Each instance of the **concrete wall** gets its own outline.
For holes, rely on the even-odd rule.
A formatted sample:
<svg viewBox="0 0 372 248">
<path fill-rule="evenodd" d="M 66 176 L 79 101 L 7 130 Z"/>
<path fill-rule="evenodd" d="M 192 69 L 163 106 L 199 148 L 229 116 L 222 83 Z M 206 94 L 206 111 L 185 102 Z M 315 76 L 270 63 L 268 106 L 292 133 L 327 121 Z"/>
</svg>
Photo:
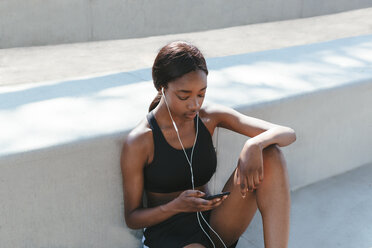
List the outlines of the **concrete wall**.
<svg viewBox="0 0 372 248">
<path fill-rule="evenodd" d="M 37 0 L 24 1 L 20 0 L 2 0 L 0 4 L 0 48 L 54 44 L 103 40 L 132 38 L 166 34 L 190 32 L 265 22 L 307 17 L 334 13 L 372 6 L 372 0 L 330 0 L 326 1 L 318 0 L 253 0 L 249 1 L 239 0 L 206 0 L 202 1 L 190 0 L 172 0 L 168 1 L 156 0 L 63 0 L 51 0 L 47 1 Z"/>
<path fill-rule="evenodd" d="M 124 223 L 122 185 L 119 162 L 120 152 L 126 133 L 118 133 L 113 135 L 21 154 L 0 157 L 0 247 L 74 247 L 78 248 L 85 247 L 140 247 L 141 231 L 134 231 L 127 228 Z M 238 110 L 250 115 L 294 128 L 297 134 L 297 140 L 295 145 L 283 148 L 287 161 L 292 189 L 297 188 L 330 176 L 343 172 L 372 161 L 370 149 L 372 145 L 372 124 L 370 107 L 372 103 L 372 81 L 367 81 L 293 97 L 277 101 L 251 106 L 244 106 Z M 219 162 L 217 173 L 210 183 L 211 191 L 219 191 L 235 166 L 241 146 L 246 138 L 223 129 L 219 129 L 215 137 Z"/>
<path fill-rule="evenodd" d="M 287 159 L 291 189 L 293 190 L 332 176 L 348 171 L 372 161 L 371 147 L 372 143 L 372 111 L 370 107 L 372 103 L 372 80 L 364 82 L 320 91 L 290 98 L 279 101 L 274 101 L 254 106 L 243 107 L 238 110 L 245 114 L 293 128 L 296 132 L 297 140 L 293 145 L 282 148 Z M 216 191 L 220 190 L 234 168 L 242 146 L 246 139 L 246 137 L 221 128 L 218 133 L 218 161 L 223 167 L 217 172 L 215 185 Z"/>
<path fill-rule="evenodd" d="M 139 71 L 82 80 L 61 82 L 16 90 L 0 95 L 0 124 L 6 127 L 0 130 L 0 247 L 70 247 L 140 247 L 141 231 L 129 230 L 124 223 L 122 185 L 119 161 L 121 147 L 127 133 L 145 113 L 147 105 L 154 95 L 151 83 L 144 78 L 144 69 Z M 372 112 L 371 43 L 371 35 L 322 43 L 236 56 L 208 59 L 209 73 L 208 101 L 234 107 L 251 116 L 292 127 L 297 133 L 297 142 L 283 149 L 288 165 L 291 188 L 295 189 L 328 177 L 347 171 L 372 161 Z M 246 138 L 219 128 L 214 137 L 218 155 L 218 171 L 209 184 L 212 191 L 219 191 L 234 168 L 243 143 Z"/>
<path fill-rule="evenodd" d="M 124 221 L 121 173 L 119 163 L 121 146 L 124 136 L 118 135 L 57 147 L 0 158 L 0 224 L 0 247 L 6 248 L 21 247 L 46 248 L 67 247 L 71 248 L 94 247 L 98 248 L 107 247 L 113 248 L 134 247 L 139 247 L 140 233 L 127 228 Z"/>
</svg>

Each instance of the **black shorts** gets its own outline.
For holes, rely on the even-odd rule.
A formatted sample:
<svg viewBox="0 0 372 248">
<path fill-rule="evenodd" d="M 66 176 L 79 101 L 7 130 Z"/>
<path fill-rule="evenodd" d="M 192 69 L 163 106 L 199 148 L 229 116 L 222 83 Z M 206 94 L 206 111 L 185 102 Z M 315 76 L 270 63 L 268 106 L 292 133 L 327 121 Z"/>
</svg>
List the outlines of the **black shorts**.
<svg viewBox="0 0 372 248">
<path fill-rule="evenodd" d="M 196 213 L 194 212 L 192 213 L 182 213 L 175 215 L 168 219 L 160 223 L 145 229 L 144 234 L 145 239 L 144 242 L 145 245 L 150 248 L 181 248 L 185 246 L 193 243 L 197 243 L 201 244 L 207 248 L 214 247 L 211 243 L 208 238 L 202 230 L 199 225 Z M 204 219 L 209 222 L 210 211 L 202 212 Z M 209 228 L 200 217 L 200 222 L 205 230 L 209 235 Z M 237 242 L 233 246 L 229 246 L 232 248 L 236 246 Z"/>
</svg>

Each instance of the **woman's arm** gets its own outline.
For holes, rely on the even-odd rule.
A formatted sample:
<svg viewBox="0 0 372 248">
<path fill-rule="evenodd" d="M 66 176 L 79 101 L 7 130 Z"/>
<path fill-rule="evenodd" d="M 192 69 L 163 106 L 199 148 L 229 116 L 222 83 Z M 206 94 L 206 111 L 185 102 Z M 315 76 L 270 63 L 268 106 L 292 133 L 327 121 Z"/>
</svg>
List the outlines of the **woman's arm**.
<svg viewBox="0 0 372 248">
<path fill-rule="evenodd" d="M 276 144 L 281 147 L 290 145 L 292 143 L 296 140 L 296 135 L 294 130 L 288 127 L 283 126 L 275 124 L 259 119 L 252 117 L 247 116 L 236 111 L 230 108 L 218 105 L 208 108 L 208 110 L 214 118 L 216 126 L 222 127 L 250 137 L 251 137 L 250 142 L 253 144 L 257 145 L 262 149 L 263 149 L 272 144 Z"/>
<path fill-rule="evenodd" d="M 250 139 L 249 142 L 256 144 L 259 146 L 261 150 L 272 144 L 276 144 L 281 147 L 287 146 L 293 143 L 296 139 L 296 135 L 294 130 L 288 127 L 281 126 L 277 126 L 269 129 Z"/>
<path fill-rule="evenodd" d="M 148 159 L 148 144 L 145 133 L 139 133 L 134 131 L 128 135 L 124 143 L 121 156 L 121 167 L 123 179 L 124 206 L 125 216 L 125 220 L 128 227 L 134 229 L 138 229 L 150 226 L 158 223 L 170 217 L 176 213 L 165 206 L 161 206 L 153 208 L 143 208 L 143 204 L 142 200 L 144 187 L 143 169 Z"/>
<path fill-rule="evenodd" d="M 243 198 L 246 191 L 254 191 L 264 178 L 263 163 L 262 153 L 263 149 L 273 144 L 277 144 L 279 146 L 288 146 L 296 140 L 296 135 L 293 129 L 244 115 L 230 108 L 219 106 L 214 106 L 207 109 L 211 118 L 214 122 L 215 126 L 223 127 L 247 136 L 251 137 L 251 139 L 247 140 L 243 148 L 239 158 L 236 174 L 237 183 L 241 185 L 241 191 Z"/>
<path fill-rule="evenodd" d="M 150 208 L 144 208 L 142 201 L 144 186 L 143 168 L 148 161 L 149 150 L 154 148 L 150 141 L 152 141 L 152 132 L 139 132 L 134 130 L 129 134 L 124 143 L 121 156 L 121 167 L 123 179 L 124 206 L 125 216 L 125 220 L 128 227 L 134 229 L 138 229 L 151 226 L 161 222 L 180 212 L 188 212 L 205 211 L 216 207 L 221 204 L 220 198 L 208 201 L 200 198 L 204 193 L 197 190 L 187 190 L 183 192 L 176 198 L 166 204 Z"/>
</svg>

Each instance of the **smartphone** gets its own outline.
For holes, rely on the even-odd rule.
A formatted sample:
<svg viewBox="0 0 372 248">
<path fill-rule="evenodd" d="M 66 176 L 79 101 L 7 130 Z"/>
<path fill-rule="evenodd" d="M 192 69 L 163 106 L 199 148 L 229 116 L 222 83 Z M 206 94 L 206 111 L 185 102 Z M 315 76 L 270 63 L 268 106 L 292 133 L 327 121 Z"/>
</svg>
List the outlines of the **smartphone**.
<svg viewBox="0 0 372 248">
<path fill-rule="evenodd" d="M 206 200 L 211 200 L 219 197 L 223 197 L 224 195 L 228 195 L 231 193 L 229 192 L 223 192 L 223 193 L 212 195 L 211 195 L 200 197 Z"/>
</svg>

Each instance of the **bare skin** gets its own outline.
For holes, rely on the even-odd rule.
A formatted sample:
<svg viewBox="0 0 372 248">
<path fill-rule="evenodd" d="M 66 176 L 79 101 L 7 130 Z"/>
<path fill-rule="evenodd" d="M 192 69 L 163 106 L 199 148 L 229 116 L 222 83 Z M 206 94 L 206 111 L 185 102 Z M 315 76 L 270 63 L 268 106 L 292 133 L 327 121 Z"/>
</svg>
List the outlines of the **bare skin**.
<svg viewBox="0 0 372 248">
<path fill-rule="evenodd" d="M 128 136 L 124 143 L 121 160 L 123 179 L 125 214 L 125 219 L 128 227 L 135 229 L 147 227 L 161 222 L 180 212 L 191 212 L 212 210 L 210 221 L 211 225 L 228 246 L 234 243 L 246 229 L 258 208 L 262 214 L 264 235 L 265 247 L 287 247 L 289 232 L 289 221 L 290 201 L 288 179 L 285 160 L 279 147 L 288 145 L 294 142 L 296 137 L 292 129 L 243 115 L 229 108 L 221 106 L 210 106 L 202 107 L 207 85 L 207 79 L 205 73 L 201 71 L 193 71 L 170 83 L 164 91 L 174 119 L 179 130 L 181 139 L 185 148 L 192 147 L 195 137 L 194 118 L 197 112 L 212 136 L 216 127 L 223 127 L 242 134 L 252 138 L 247 141 L 242 149 L 237 167 L 226 183 L 223 190 L 232 192 L 229 196 L 207 201 L 199 197 L 209 193 L 206 184 L 195 189 L 169 193 L 157 193 L 144 190 L 143 168 L 152 162 L 154 154 L 154 148 L 152 132 L 146 120 L 142 121 Z M 154 110 L 155 117 L 167 142 L 176 149 L 182 149 L 172 124 L 163 97 L 159 104 Z M 147 207 L 143 207 L 142 198 L 143 191 L 147 194 L 148 203 Z M 216 247 L 223 247 L 217 239 L 212 235 Z M 191 244 L 185 247 L 204 247 L 199 244 Z"/>
</svg>

